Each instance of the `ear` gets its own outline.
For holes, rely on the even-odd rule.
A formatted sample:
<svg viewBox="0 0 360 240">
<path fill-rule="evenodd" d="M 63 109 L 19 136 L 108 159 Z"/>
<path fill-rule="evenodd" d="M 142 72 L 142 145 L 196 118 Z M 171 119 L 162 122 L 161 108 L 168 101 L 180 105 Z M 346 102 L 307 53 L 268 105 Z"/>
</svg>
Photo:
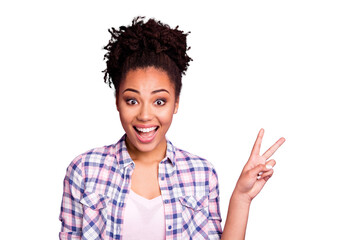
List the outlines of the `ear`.
<svg viewBox="0 0 360 240">
<path fill-rule="evenodd" d="M 176 114 L 178 110 L 179 104 L 179 98 L 178 96 L 175 102 L 174 114 Z"/>
</svg>

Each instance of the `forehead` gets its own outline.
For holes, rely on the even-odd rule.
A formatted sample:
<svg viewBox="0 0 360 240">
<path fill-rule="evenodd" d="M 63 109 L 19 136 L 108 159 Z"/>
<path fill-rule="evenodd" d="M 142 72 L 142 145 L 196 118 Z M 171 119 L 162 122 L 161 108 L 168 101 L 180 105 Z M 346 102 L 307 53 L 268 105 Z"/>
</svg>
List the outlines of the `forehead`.
<svg viewBox="0 0 360 240">
<path fill-rule="evenodd" d="M 166 89 L 170 91 L 174 92 L 174 86 L 169 77 L 167 73 L 163 70 L 152 67 L 148 67 L 146 68 L 138 68 L 134 70 L 130 70 L 126 75 L 120 85 L 120 92 L 128 88 L 133 88 L 141 92 L 144 91 L 152 91 L 158 89 Z"/>
</svg>

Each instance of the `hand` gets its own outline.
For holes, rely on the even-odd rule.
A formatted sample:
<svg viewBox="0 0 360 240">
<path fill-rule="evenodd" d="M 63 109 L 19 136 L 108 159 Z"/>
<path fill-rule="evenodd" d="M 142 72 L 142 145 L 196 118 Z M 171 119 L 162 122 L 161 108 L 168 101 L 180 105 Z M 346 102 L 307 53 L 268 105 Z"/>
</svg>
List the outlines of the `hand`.
<svg viewBox="0 0 360 240">
<path fill-rule="evenodd" d="M 247 163 L 246 163 L 238 180 L 233 194 L 237 194 L 237 196 L 241 196 L 242 199 L 250 203 L 257 195 L 261 190 L 273 173 L 273 167 L 276 163 L 274 159 L 268 160 L 285 141 L 285 139 L 281 138 L 273 145 L 260 157 L 260 149 L 262 140 L 264 133 L 264 129 L 261 129 L 254 144 L 250 157 Z"/>
</svg>

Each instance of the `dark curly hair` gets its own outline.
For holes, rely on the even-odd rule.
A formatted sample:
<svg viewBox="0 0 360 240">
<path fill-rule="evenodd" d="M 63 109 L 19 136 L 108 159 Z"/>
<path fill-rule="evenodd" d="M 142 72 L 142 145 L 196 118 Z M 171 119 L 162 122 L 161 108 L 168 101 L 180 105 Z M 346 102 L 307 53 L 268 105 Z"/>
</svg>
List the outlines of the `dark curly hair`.
<svg viewBox="0 0 360 240">
<path fill-rule="evenodd" d="M 137 17 L 132 20 L 132 25 L 128 26 L 121 26 L 118 31 L 114 28 L 109 29 L 111 36 L 109 43 L 103 48 L 108 51 L 104 56 L 104 61 L 106 58 L 106 63 L 107 67 L 104 71 L 104 82 L 109 84 L 109 87 L 114 86 L 117 96 L 120 83 L 125 77 L 128 71 L 152 66 L 159 69 L 166 71 L 169 77 L 174 84 L 176 97 L 180 95 L 181 88 L 182 84 L 181 79 L 192 59 L 185 52 L 191 48 L 187 47 L 186 38 L 189 33 L 178 30 L 178 26 L 173 30 L 167 25 L 153 19 L 149 19 L 145 24 L 143 20 L 145 17 Z"/>
</svg>

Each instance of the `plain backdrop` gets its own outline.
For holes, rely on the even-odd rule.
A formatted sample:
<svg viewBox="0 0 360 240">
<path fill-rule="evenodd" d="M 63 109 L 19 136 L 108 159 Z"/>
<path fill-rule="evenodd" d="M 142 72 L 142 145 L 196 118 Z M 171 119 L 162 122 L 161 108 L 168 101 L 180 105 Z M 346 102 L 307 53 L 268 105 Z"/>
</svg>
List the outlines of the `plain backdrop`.
<svg viewBox="0 0 360 240">
<path fill-rule="evenodd" d="M 109 28 L 129 24 L 136 15 L 152 17 L 191 33 L 188 38 L 189 54 L 194 60 L 184 78 L 179 110 L 167 135 L 174 145 L 205 158 L 214 164 L 219 176 L 221 213 L 225 224 L 229 198 L 244 164 L 247 160 L 259 129 L 265 128 L 262 153 L 280 137 L 288 139 L 273 157 L 277 162 L 274 175 L 252 203 L 247 231 L 247 239 L 360 239 L 359 149 L 360 119 L 359 113 L 360 45 L 360 5 L 358 1 L 308 0 L 294 1 L 109 1 L 1 1 L 0 6 L 0 96 L 1 112 L 0 125 L 1 151 L 0 198 L 2 239 L 57 239 L 60 228 L 59 216 L 63 181 L 68 164 L 78 155 L 92 148 L 114 143 L 124 134 L 115 106 L 113 91 L 103 81 L 105 46 L 110 38 Z"/>
</svg>

